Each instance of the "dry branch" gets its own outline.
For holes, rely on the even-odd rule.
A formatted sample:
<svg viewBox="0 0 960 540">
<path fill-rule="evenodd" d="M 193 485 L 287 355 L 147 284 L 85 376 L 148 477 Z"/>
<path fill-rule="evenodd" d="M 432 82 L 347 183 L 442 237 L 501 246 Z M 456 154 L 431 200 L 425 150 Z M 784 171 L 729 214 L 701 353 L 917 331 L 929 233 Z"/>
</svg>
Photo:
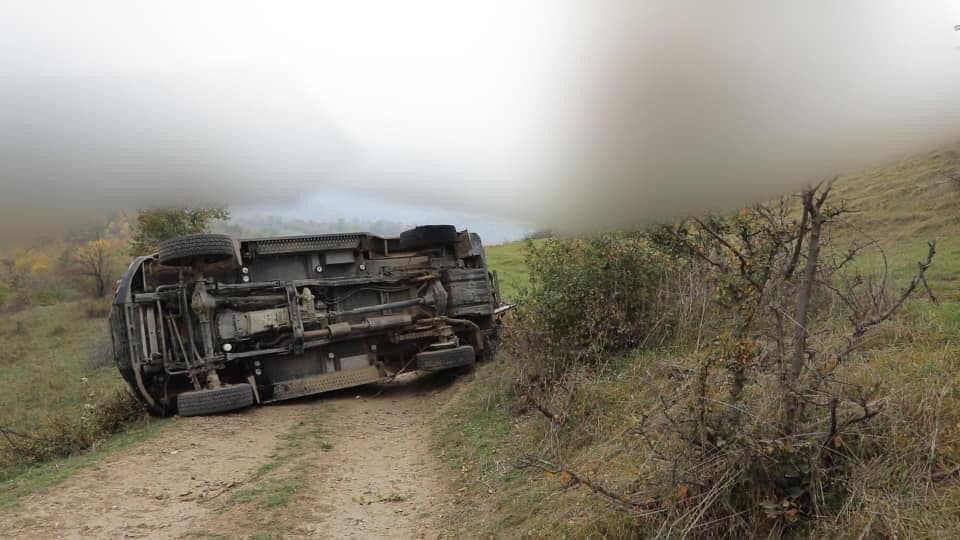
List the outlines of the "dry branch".
<svg viewBox="0 0 960 540">
<path fill-rule="evenodd" d="M 630 510 L 650 510 L 658 508 L 659 502 L 655 499 L 641 503 L 636 502 L 623 495 L 610 490 L 601 484 L 562 465 L 534 456 L 526 456 L 520 459 L 518 466 L 522 468 L 534 467 L 552 474 L 563 474 L 569 476 L 572 484 L 581 484 L 586 486 L 596 493 L 602 495 L 622 508 Z"/>
<path fill-rule="evenodd" d="M 918 262 L 918 270 L 908 286 L 901 294 L 897 301 L 885 311 L 877 316 L 857 323 L 852 338 L 854 342 L 859 341 L 859 338 L 863 336 L 869 328 L 880 324 L 890 319 L 916 290 L 920 284 L 926 285 L 925 274 L 932 264 L 934 256 L 936 255 L 936 240 L 928 242 L 928 251 L 926 259 L 922 262 Z M 841 356 L 844 356 L 854 349 L 857 343 L 852 343 L 850 348 Z"/>
</svg>

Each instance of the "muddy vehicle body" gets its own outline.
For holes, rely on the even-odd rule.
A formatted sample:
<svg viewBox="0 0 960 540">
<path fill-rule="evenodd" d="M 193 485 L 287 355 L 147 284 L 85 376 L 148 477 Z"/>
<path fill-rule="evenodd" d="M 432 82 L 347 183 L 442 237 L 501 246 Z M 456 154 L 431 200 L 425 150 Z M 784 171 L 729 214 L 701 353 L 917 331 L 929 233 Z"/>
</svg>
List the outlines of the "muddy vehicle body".
<svg viewBox="0 0 960 540">
<path fill-rule="evenodd" d="M 116 365 L 134 393 L 154 414 L 200 415 L 214 413 L 381 381 L 404 371 L 434 371 L 472 366 L 478 357 L 493 353 L 500 316 L 508 307 L 501 304 L 495 274 L 488 271 L 480 236 L 448 226 L 419 226 L 394 237 L 357 233 L 234 240 L 227 235 L 205 234 L 181 237 L 162 243 L 157 254 L 135 259 L 121 278 L 112 305 L 110 323 Z"/>
</svg>

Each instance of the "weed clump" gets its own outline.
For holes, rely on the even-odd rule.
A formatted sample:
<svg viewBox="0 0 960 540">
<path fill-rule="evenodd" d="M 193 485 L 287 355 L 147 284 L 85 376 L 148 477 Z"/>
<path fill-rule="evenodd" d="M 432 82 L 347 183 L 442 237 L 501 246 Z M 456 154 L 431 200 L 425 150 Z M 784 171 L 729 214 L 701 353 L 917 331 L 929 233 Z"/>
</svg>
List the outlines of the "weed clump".
<svg viewBox="0 0 960 540">
<path fill-rule="evenodd" d="M 71 414 L 49 419 L 27 432 L 16 430 L 0 425 L 0 475 L 14 467 L 41 463 L 53 459 L 75 455 L 92 448 L 108 436 L 120 432 L 136 422 L 146 420 L 148 416 L 142 405 L 126 391 L 116 391 L 97 400 L 85 403 Z"/>
</svg>

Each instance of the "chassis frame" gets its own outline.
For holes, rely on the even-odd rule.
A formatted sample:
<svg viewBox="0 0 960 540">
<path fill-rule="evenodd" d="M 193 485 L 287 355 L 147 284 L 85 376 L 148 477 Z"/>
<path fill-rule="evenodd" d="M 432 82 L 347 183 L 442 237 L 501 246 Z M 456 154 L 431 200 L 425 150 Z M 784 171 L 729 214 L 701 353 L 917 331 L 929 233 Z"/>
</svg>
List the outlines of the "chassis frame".
<svg viewBox="0 0 960 540">
<path fill-rule="evenodd" d="M 501 315 L 511 307 L 502 303 L 495 273 L 488 271 L 483 246 L 477 234 L 442 225 L 417 227 L 394 237 L 355 233 L 236 239 L 223 235 L 194 235 L 163 242 L 157 254 L 135 258 L 119 281 L 111 309 L 110 326 L 116 365 L 136 396 L 154 414 L 211 414 L 381 381 L 409 370 L 431 371 L 468 367 L 494 350 Z"/>
</svg>

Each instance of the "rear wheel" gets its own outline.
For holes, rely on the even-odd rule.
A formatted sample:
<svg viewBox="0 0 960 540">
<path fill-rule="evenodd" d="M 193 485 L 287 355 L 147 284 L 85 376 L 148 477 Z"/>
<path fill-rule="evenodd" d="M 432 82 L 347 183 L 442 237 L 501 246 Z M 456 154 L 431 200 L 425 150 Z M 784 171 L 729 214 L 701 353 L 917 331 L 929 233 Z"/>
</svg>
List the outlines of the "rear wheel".
<svg viewBox="0 0 960 540">
<path fill-rule="evenodd" d="M 423 248 L 456 243 L 457 233 L 455 226 L 449 225 L 427 225 L 425 226 L 419 226 L 400 233 L 400 248 L 403 250 L 415 250 Z"/>
<path fill-rule="evenodd" d="M 197 234 L 175 238 L 161 242 L 158 255 L 160 263 L 167 266 L 179 266 L 188 267 L 197 264 L 212 264 L 232 259 L 236 256 L 233 239 L 229 235 L 217 234 Z"/>
<path fill-rule="evenodd" d="M 248 384 L 244 383 L 233 385 L 223 386 L 218 388 L 185 392 L 181 393 L 177 396 L 177 407 L 179 416 L 195 416 L 222 413 L 237 410 L 251 406 L 254 402 L 253 388 Z"/>
</svg>

